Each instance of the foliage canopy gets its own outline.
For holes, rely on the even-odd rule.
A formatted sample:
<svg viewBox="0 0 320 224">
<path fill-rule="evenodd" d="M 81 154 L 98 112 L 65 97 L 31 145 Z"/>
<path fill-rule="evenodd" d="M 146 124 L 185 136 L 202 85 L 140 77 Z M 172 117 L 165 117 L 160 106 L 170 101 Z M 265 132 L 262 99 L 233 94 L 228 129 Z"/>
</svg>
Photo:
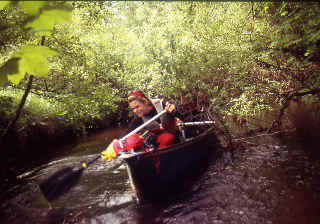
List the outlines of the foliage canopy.
<svg viewBox="0 0 320 224">
<path fill-rule="evenodd" d="M 235 114 L 243 116 L 251 116 L 283 105 L 290 94 L 300 95 L 311 102 L 320 100 L 317 90 L 319 83 L 320 16 L 318 3 L 300 2 L 124 2 L 82 2 L 38 2 L 20 1 L 15 3 L 11 2 L 0 2 L 1 22 L 0 49 L 4 56 L 1 56 L 0 83 L 5 86 L 10 82 L 18 87 L 25 85 L 25 80 L 21 81 L 26 73 L 48 78 L 45 81 L 39 77 L 34 84 L 34 90 L 43 97 L 48 97 L 66 105 L 65 113 L 71 118 L 99 119 L 116 111 L 124 111 L 127 91 L 134 89 L 142 89 L 152 96 L 163 96 L 178 100 L 180 96 L 196 97 L 203 96 L 225 115 Z M 36 46 L 39 41 L 39 34 L 46 37 L 45 46 Z M 304 94 L 312 90 L 315 94 Z M 11 34 L 13 26 L 17 30 Z"/>
</svg>

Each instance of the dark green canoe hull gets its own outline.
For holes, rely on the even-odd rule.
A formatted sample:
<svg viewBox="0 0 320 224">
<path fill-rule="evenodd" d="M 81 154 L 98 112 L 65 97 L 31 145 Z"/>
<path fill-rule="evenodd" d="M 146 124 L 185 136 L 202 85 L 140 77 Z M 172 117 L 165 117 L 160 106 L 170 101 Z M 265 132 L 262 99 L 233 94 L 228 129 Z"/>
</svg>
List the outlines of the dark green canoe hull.
<svg viewBox="0 0 320 224">
<path fill-rule="evenodd" d="M 180 188 L 184 180 L 196 173 L 207 163 L 211 153 L 216 150 L 217 140 L 212 128 L 197 136 L 182 143 L 176 144 L 165 149 L 159 150 L 153 152 L 136 155 L 125 159 L 126 164 L 131 186 L 135 194 L 138 204 L 156 201 L 164 199 L 172 192 Z"/>
</svg>

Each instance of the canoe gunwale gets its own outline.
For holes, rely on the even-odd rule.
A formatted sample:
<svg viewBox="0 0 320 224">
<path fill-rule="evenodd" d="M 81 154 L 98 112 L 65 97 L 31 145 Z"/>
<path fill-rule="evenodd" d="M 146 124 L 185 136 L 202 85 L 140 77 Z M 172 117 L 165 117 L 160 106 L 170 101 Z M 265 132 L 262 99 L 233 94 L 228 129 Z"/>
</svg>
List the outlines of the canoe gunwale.
<svg viewBox="0 0 320 224">
<path fill-rule="evenodd" d="M 168 153 L 175 150 L 181 150 L 186 147 L 198 143 L 196 142 L 200 142 L 211 134 L 214 134 L 214 127 L 210 128 L 204 132 L 195 137 L 191 138 L 190 138 L 184 142 L 181 142 L 168 147 L 168 148 L 163 149 L 150 152 L 144 152 L 133 155 L 132 155 L 128 157 L 120 158 L 123 160 L 127 163 L 130 163 L 131 160 L 142 159 L 142 157 L 145 158 L 156 156 Z"/>
</svg>

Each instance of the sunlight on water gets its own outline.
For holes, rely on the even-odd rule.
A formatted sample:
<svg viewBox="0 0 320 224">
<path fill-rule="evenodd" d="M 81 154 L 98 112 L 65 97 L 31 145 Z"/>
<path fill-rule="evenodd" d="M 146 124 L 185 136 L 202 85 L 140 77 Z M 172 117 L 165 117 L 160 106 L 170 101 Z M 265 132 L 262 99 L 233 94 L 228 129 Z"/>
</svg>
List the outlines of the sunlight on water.
<svg viewBox="0 0 320 224">
<path fill-rule="evenodd" d="M 126 192 L 120 195 L 114 195 L 109 198 L 106 202 L 105 207 L 111 207 L 118 206 L 122 204 L 127 204 L 125 203 L 132 202 L 133 200 L 133 194 L 130 192 Z"/>
</svg>

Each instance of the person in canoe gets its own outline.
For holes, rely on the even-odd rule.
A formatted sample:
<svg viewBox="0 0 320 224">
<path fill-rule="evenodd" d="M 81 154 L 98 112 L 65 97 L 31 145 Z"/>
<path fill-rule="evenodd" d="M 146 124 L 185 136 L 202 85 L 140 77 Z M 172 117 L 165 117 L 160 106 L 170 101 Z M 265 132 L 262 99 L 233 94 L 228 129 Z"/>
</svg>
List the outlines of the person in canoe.
<svg viewBox="0 0 320 224">
<path fill-rule="evenodd" d="M 137 90 L 129 93 L 128 100 L 129 106 L 132 110 L 135 116 L 124 133 L 119 137 L 121 138 L 146 122 L 157 114 L 166 109 L 167 113 L 163 114 L 159 119 L 152 122 L 142 129 L 139 133 L 133 134 L 128 137 L 123 141 L 117 139 L 113 140 L 109 146 L 103 151 L 101 156 L 105 160 L 111 160 L 119 156 L 121 152 L 139 151 L 143 150 L 148 152 L 157 149 L 161 150 L 177 142 L 177 128 L 176 123 L 181 121 L 175 116 L 178 116 L 176 106 L 163 99 L 150 99 L 141 91 Z"/>
</svg>

